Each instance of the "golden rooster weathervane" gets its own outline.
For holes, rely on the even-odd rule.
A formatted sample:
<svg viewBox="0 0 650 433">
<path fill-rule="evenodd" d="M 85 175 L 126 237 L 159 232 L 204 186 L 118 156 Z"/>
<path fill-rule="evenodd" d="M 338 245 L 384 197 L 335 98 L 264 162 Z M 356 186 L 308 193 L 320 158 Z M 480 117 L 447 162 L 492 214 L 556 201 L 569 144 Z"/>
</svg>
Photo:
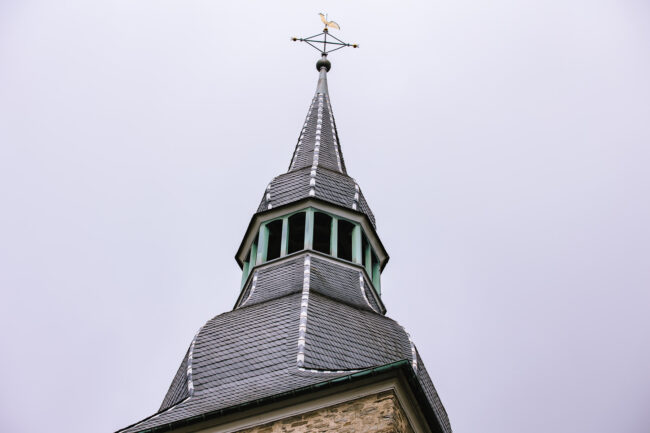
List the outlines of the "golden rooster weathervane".
<svg viewBox="0 0 650 433">
<path fill-rule="evenodd" d="M 340 26 L 336 22 L 328 20 L 327 14 L 319 13 L 319 15 L 325 27 L 321 33 L 305 38 L 292 37 L 291 40 L 296 41 L 305 42 L 320 52 L 325 57 L 329 53 L 347 47 L 359 48 L 359 44 L 349 44 L 337 38 L 329 33 L 328 28 L 332 28 L 340 30 Z M 329 49 L 329 45 L 333 46 L 337 48 Z M 322 48 L 314 44 L 322 44 Z M 317 39 L 322 36 L 322 40 Z M 332 39 L 328 40 L 328 35 Z"/>
<path fill-rule="evenodd" d="M 328 27 L 334 28 L 340 30 L 340 27 L 336 22 L 332 21 L 328 21 L 328 19 L 327 14 L 319 13 L 321 20 L 325 25 L 325 27 L 324 31 L 328 31 L 327 30 Z"/>
</svg>

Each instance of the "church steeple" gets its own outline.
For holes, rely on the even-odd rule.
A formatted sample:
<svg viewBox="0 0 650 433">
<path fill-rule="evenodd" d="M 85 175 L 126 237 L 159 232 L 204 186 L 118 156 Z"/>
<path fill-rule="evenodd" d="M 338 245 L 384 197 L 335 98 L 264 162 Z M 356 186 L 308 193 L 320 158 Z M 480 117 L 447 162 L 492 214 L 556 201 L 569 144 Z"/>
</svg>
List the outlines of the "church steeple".
<svg viewBox="0 0 650 433">
<path fill-rule="evenodd" d="M 319 75 L 317 87 L 288 170 L 273 179 L 266 188 L 260 205 L 252 217 L 235 258 L 244 272 L 234 308 L 209 320 L 195 334 L 157 413 L 120 431 L 127 433 L 175 431 L 212 431 L 249 432 L 290 430 L 300 433 L 316 430 L 331 433 L 345 429 L 352 431 L 421 432 L 452 433 L 448 417 L 415 346 L 402 326 L 388 317 L 381 296 L 380 275 L 389 257 L 376 231 L 375 220 L 357 182 L 347 174 L 329 98 L 327 74 L 331 67 L 324 48 L 317 66 Z M 302 41 L 327 44 L 327 31 Z M 335 38 L 334 46 L 352 46 Z M 327 26 L 339 26 L 322 16 Z"/>
<path fill-rule="evenodd" d="M 347 174 L 329 95 L 327 76 L 331 64 L 324 52 L 316 65 L 319 75 L 315 93 L 302 128 L 287 172 L 275 177 L 267 186 L 257 212 L 253 218 L 236 257 L 243 270 L 242 287 L 246 287 L 256 266 L 302 251 L 315 251 L 362 267 L 365 272 L 367 287 L 373 287 L 374 297 L 381 294 L 381 271 L 388 260 L 388 255 L 376 233 L 375 218 L 357 182 Z M 375 302 L 384 310 L 378 297 Z"/>
</svg>

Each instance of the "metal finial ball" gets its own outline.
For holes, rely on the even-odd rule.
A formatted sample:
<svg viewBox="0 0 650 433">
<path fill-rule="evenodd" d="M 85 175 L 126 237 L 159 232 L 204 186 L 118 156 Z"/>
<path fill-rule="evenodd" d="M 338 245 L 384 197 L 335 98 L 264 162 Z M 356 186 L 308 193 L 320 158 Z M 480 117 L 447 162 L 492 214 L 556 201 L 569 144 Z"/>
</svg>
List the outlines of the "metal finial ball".
<svg viewBox="0 0 650 433">
<path fill-rule="evenodd" d="M 329 72 L 331 68 L 331 62 L 325 58 L 321 58 L 316 64 L 316 68 L 319 72 L 321 69 L 321 68 L 325 67 L 327 72 Z"/>
</svg>

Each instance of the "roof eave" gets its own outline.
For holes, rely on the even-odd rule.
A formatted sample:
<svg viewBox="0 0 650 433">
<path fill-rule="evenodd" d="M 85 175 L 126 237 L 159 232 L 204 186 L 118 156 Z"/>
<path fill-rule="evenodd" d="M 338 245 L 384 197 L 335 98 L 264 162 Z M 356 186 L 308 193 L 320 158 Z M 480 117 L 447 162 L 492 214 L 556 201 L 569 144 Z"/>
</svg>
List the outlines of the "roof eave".
<svg viewBox="0 0 650 433">
<path fill-rule="evenodd" d="M 425 392 L 417 378 L 417 374 L 413 369 L 409 360 L 404 359 L 399 361 L 328 380 L 290 391 L 277 394 L 221 409 L 204 413 L 204 414 L 183 419 L 151 428 L 137 431 L 137 433 L 158 433 L 170 431 L 202 422 L 209 421 L 224 416 L 264 406 L 276 402 L 340 386 L 368 378 L 382 376 L 388 377 L 398 375 L 402 373 L 419 406 L 430 429 L 435 433 L 445 433 L 427 397 Z"/>
</svg>

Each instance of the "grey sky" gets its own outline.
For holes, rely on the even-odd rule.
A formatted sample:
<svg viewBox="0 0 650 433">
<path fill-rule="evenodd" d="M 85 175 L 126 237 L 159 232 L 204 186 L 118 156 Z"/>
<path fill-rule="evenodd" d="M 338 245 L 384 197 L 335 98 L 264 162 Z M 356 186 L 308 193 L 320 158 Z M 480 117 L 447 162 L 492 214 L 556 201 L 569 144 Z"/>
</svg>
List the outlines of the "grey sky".
<svg viewBox="0 0 650 433">
<path fill-rule="evenodd" d="M 388 314 L 407 328 L 417 345 L 458 433 L 647 432 L 650 427 L 650 227 L 650 30 L 648 1 L 591 1 L 279 2 L 244 2 L 139 0 L 59 1 L 2 0 L 0 7 L 0 302 L 0 431 L 17 433 L 38 431 L 109 432 L 155 412 L 196 330 L 208 319 L 233 307 L 241 277 L 233 256 L 269 179 L 286 169 L 316 84 L 316 51 L 288 40 L 318 32 L 320 10 L 342 25 L 337 35 L 362 47 L 331 55 L 330 93 L 349 173 L 357 179 L 377 217 L 379 232 L 391 256 L 382 284 Z"/>
</svg>

